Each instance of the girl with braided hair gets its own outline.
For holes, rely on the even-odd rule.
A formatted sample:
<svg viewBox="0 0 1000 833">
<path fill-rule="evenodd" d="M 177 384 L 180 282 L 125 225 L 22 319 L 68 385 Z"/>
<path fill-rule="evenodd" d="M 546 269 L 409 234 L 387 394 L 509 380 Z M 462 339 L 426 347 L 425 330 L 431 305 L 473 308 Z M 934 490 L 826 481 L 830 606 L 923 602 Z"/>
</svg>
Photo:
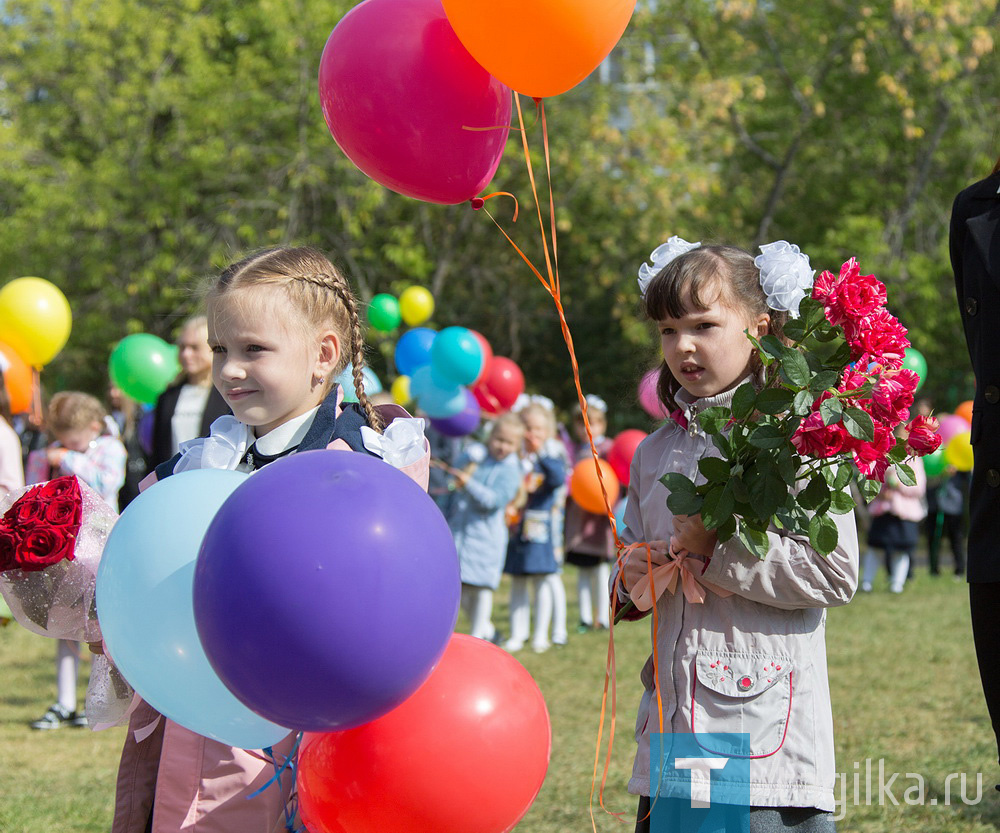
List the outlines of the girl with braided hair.
<svg viewBox="0 0 1000 833">
<path fill-rule="evenodd" d="M 346 278 L 319 251 L 309 248 L 276 248 L 254 254 L 225 269 L 207 296 L 208 337 L 213 353 L 213 382 L 233 412 L 214 421 L 210 436 L 183 443 L 177 456 L 156 468 L 141 487 L 173 474 L 192 469 L 212 467 L 251 472 L 283 456 L 300 451 L 328 448 L 374 454 L 401 469 L 426 489 L 430 452 L 421 425 L 397 405 L 373 406 L 362 389 L 364 349 L 357 302 Z M 273 763 L 263 751 L 236 749 L 197 734 L 157 714 L 148 704 L 142 703 L 132 712 L 119 771 L 113 833 L 166 833 L 170 831 L 273 833 L 283 827 L 292 779 L 269 785 Z M 352 362 L 357 403 L 348 404 L 334 379 Z M 293 751 L 293 734 L 271 748 L 279 764 Z"/>
</svg>

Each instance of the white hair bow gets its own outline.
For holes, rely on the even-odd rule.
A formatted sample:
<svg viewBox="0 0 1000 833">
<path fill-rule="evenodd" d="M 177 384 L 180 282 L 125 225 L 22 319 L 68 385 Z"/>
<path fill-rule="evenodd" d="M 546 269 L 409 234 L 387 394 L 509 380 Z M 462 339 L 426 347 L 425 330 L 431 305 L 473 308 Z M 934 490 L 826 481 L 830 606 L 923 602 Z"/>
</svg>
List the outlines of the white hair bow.
<svg viewBox="0 0 1000 833">
<path fill-rule="evenodd" d="M 652 267 L 645 263 L 640 266 L 638 274 L 638 282 L 641 296 L 644 296 L 650 282 L 662 269 L 679 256 L 700 247 L 700 242 L 691 243 L 678 236 L 671 236 L 666 242 L 654 249 L 650 256 Z"/>
<path fill-rule="evenodd" d="M 809 257 L 800 251 L 798 246 L 782 240 L 760 246 L 761 254 L 754 259 L 754 263 L 760 271 L 760 281 L 762 289 L 767 297 L 767 306 L 776 311 L 787 311 L 792 318 L 798 318 L 798 311 L 801 301 L 812 289 L 815 270 L 811 269 Z"/>
</svg>

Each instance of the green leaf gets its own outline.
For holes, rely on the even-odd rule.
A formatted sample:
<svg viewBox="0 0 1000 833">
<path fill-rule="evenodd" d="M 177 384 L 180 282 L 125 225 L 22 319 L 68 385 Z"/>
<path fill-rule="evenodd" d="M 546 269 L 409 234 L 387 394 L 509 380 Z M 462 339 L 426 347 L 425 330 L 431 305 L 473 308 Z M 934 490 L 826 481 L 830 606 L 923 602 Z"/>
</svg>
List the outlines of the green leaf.
<svg viewBox="0 0 1000 833">
<path fill-rule="evenodd" d="M 731 418 L 731 414 L 730 409 L 719 406 L 709 408 L 698 414 L 697 420 L 703 431 L 707 434 L 711 435 L 716 434 L 723 430 L 729 422 Z"/>
<path fill-rule="evenodd" d="M 908 464 L 900 463 L 895 466 L 896 473 L 899 479 L 902 484 L 908 486 L 916 486 L 916 479 L 912 468 Z"/>
<path fill-rule="evenodd" d="M 761 350 L 777 359 L 781 360 L 787 353 L 798 352 L 783 343 L 777 338 L 771 335 L 767 335 L 760 340 L 760 346 Z"/>
<path fill-rule="evenodd" d="M 728 520 L 721 524 L 716 529 L 716 535 L 720 541 L 727 541 L 731 539 L 735 533 L 737 528 L 737 520 L 735 516 L 731 515 Z"/>
<path fill-rule="evenodd" d="M 701 515 L 703 523 L 707 529 L 714 529 L 726 522 L 733 517 L 734 502 L 732 492 L 727 486 L 719 485 L 711 489 L 706 496 L 701 506 Z"/>
<path fill-rule="evenodd" d="M 844 410 L 841 401 L 834 396 L 821 403 L 819 411 L 825 426 L 834 424 L 840 421 Z"/>
<path fill-rule="evenodd" d="M 806 330 L 804 320 L 800 318 L 798 319 L 788 319 L 784 324 L 782 328 L 783 334 L 792 341 L 800 341 Z"/>
<path fill-rule="evenodd" d="M 766 533 L 750 528 L 746 523 L 740 523 L 738 529 L 738 536 L 740 540 L 748 550 L 760 560 L 766 559 L 769 551 L 769 539 Z"/>
<path fill-rule="evenodd" d="M 732 459 L 732 447 L 730 442 L 726 435 L 721 433 L 719 433 L 712 435 L 712 442 L 725 458 Z"/>
<path fill-rule="evenodd" d="M 769 388 L 762 391 L 756 398 L 756 407 L 760 412 L 771 415 L 779 414 L 791 409 L 795 394 L 791 391 L 781 388 Z"/>
<path fill-rule="evenodd" d="M 739 502 L 745 503 L 749 502 L 750 494 L 748 489 L 742 477 L 735 476 L 730 479 L 730 484 L 735 500 Z"/>
<path fill-rule="evenodd" d="M 695 493 L 695 485 L 693 481 L 685 475 L 675 472 L 670 472 L 659 478 L 659 482 L 663 484 L 671 493 L 686 493 L 692 495 Z"/>
<path fill-rule="evenodd" d="M 867 442 L 872 442 L 874 439 L 874 424 L 870 415 L 864 411 L 856 408 L 848 408 L 844 410 L 842 420 L 844 427 L 852 437 Z"/>
<path fill-rule="evenodd" d="M 811 477 L 805 488 L 800 491 L 797 496 L 799 501 L 804 508 L 812 510 L 818 509 L 829 497 L 829 488 L 825 480 L 820 476 Z"/>
<path fill-rule="evenodd" d="M 882 484 L 875 479 L 862 478 L 859 484 L 859 488 L 866 504 L 869 504 L 880 492 Z"/>
<path fill-rule="evenodd" d="M 693 515 L 698 514 L 701 510 L 703 498 L 696 494 L 684 492 L 676 492 L 669 495 L 666 502 L 669 509 L 675 515 Z"/>
<path fill-rule="evenodd" d="M 781 359 L 781 374 L 791 385 L 799 387 L 807 386 L 812 375 L 807 361 L 803 354 L 795 350 L 789 350 L 787 354 Z"/>
<path fill-rule="evenodd" d="M 836 472 L 835 477 L 830 486 L 836 490 L 842 490 L 846 488 L 850 482 L 854 473 L 853 465 L 841 463 L 833 466 Z"/>
<path fill-rule="evenodd" d="M 709 481 L 723 483 L 728 482 L 731 474 L 729 462 L 720 458 L 714 457 L 706 457 L 699 460 L 698 465 L 699 470 L 704 477 Z"/>
<path fill-rule="evenodd" d="M 749 443 L 755 447 L 763 449 L 778 448 L 784 445 L 786 441 L 785 435 L 777 426 L 770 423 L 761 423 L 752 430 L 748 438 Z"/>
<path fill-rule="evenodd" d="M 809 413 L 815 398 L 813 394 L 808 389 L 804 389 L 795 394 L 792 411 L 799 416 L 804 416 Z"/>
<path fill-rule="evenodd" d="M 797 483 L 800 464 L 799 458 L 793 452 L 791 447 L 787 445 L 783 445 L 779 450 L 776 460 L 777 469 L 780 475 L 787 486 L 792 487 Z"/>
<path fill-rule="evenodd" d="M 836 548 L 839 537 L 835 522 L 826 514 L 817 514 L 812 517 L 809 524 L 808 532 L 810 543 L 814 549 L 824 555 L 828 555 Z"/>
<path fill-rule="evenodd" d="M 753 385 L 748 382 L 739 386 L 735 392 L 732 400 L 731 409 L 733 418 L 740 420 L 744 419 L 752 413 L 757 395 L 756 391 Z"/>
<path fill-rule="evenodd" d="M 810 380 L 808 388 L 810 392 L 817 396 L 823 392 L 836 386 L 841 375 L 835 371 L 823 371 L 818 373 Z"/>
<path fill-rule="evenodd" d="M 901 463 L 909 456 L 905 446 L 906 446 L 906 441 L 902 439 L 897 439 L 896 443 L 887 456 L 890 461 L 895 464 Z"/>
<path fill-rule="evenodd" d="M 856 508 L 855 499 L 850 491 L 844 490 L 839 491 L 831 491 L 830 498 L 831 496 L 829 511 L 834 514 L 845 514 Z"/>
</svg>

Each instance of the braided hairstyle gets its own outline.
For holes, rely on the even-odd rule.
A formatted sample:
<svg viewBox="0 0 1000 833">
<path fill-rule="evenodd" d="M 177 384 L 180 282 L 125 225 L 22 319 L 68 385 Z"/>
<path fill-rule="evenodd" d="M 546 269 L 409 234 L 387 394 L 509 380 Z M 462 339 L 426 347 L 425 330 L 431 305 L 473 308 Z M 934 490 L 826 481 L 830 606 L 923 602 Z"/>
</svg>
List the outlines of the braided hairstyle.
<svg viewBox="0 0 1000 833">
<path fill-rule="evenodd" d="M 235 290 L 261 286 L 280 288 L 308 322 L 318 329 L 334 329 L 344 342 L 349 335 L 351 351 L 341 350 L 337 365 L 327 382 L 328 390 L 334 379 L 352 362 L 355 392 L 369 424 L 375 430 L 381 432 L 383 425 L 382 418 L 366 396 L 363 386 L 364 346 L 363 332 L 358 310 L 358 302 L 345 276 L 319 251 L 310 247 L 278 247 L 255 253 L 233 264 L 224 270 L 208 294 L 212 300 Z"/>
</svg>

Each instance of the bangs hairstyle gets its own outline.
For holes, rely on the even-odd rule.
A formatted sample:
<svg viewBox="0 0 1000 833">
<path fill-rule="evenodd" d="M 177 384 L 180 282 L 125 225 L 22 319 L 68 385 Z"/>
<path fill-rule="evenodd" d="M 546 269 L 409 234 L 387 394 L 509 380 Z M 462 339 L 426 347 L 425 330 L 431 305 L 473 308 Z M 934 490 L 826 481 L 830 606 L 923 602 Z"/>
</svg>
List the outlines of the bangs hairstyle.
<svg viewBox="0 0 1000 833">
<path fill-rule="evenodd" d="M 351 362 L 355 392 L 371 427 L 379 432 L 383 426 L 381 418 L 365 394 L 363 386 L 364 348 L 363 332 L 358 313 L 358 302 L 346 278 L 322 252 L 310 247 L 284 247 L 265 250 L 249 256 L 226 268 L 206 294 L 209 303 L 238 290 L 260 287 L 270 287 L 282 292 L 303 322 L 315 328 L 316 332 L 331 330 L 337 334 L 342 346 L 336 367 L 327 381 L 327 388 L 331 387 L 334 380 Z"/>
<path fill-rule="evenodd" d="M 703 246 L 685 253 L 669 263 L 650 281 L 643 299 L 643 311 L 650 320 L 657 322 L 669 318 L 678 319 L 689 313 L 705 311 L 716 300 L 751 320 L 762 314 L 770 315 L 768 334 L 783 340 L 782 328 L 788 313 L 773 310 L 767 306 L 767 298 L 760 285 L 760 273 L 751 254 L 739 248 L 730 246 Z M 658 376 L 657 393 L 659 399 L 670 412 L 678 408 L 675 396 L 682 386 L 663 361 Z M 763 367 L 755 351 L 751 357 L 751 367 L 759 387 L 763 385 Z"/>
</svg>

